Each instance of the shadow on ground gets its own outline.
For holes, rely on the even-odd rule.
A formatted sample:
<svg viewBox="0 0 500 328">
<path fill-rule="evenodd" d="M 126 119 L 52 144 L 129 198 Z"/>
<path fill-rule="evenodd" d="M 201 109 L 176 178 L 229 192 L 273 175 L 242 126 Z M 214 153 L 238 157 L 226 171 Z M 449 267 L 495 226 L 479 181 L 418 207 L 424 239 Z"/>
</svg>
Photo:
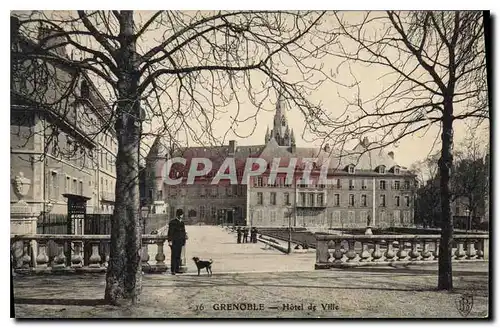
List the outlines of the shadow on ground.
<svg viewBox="0 0 500 328">
<path fill-rule="evenodd" d="M 24 304 L 47 305 L 63 305 L 86 306 L 91 306 L 104 305 L 109 304 L 103 299 L 68 299 L 60 298 L 62 299 L 54 298 L 50 299 L 46 298 L 15 298 L 15 304 Z"/>
<path fill-rule="evenodd" d="M 378 268 L 376 267 L 357 267 L 341 269 L 342 271 L 365 272 L 371 272 L 369 273 L 378 272 L 392 274 L 397 273 L 399 276 L 401 273 L 410 275 L 421 274 L 436 274 L 437 272 L 434 268 L 426 269 L 418 269 L 410 268 L 406 266 L 401 266 L 399 267 Z M 453 271 L 453 276 L 488 276 L 489 274 L 488 272 L 476 271 Z"/>
</svg>

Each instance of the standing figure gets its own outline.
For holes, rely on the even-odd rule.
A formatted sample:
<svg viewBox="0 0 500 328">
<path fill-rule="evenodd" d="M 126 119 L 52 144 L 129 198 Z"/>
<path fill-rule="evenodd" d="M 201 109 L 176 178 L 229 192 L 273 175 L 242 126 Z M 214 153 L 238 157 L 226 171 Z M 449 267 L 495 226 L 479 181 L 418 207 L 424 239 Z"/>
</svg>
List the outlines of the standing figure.
<svg viewBox="0 0 500 328">
<path fill-rule="evenodd" d="M 249 232 L 247 227 L 244 227 L 243 232 L 243 243 L 248 243 L 248 236 Z"/>
<path fill-rule="evenodd" d="M 251 232 L 251 236 L 250 241 L 251 239 L 251 243 L 257 243 L 257 231 L 255 227 L 252 227 Z"/>
<path fill-rule="evenodd" d="M 241 227 L 238 227 L 237 230 L 237 243 L 239 244 L 241 243 L 241 239 L 242 235 Z"/>
<path fill-rule="evenodd" d="M 181 252 L 187 238 L 184 221 L 182 221 L 183 215 L 183 209 L 176 209 L 176 218 L 170 221 L 169 224 L 167 237 L 168 243 L 171 249 L 171 274 L 174 275 L 177 273 L 181 273 L 180 271 L 181 259 Z"/>
</svg>

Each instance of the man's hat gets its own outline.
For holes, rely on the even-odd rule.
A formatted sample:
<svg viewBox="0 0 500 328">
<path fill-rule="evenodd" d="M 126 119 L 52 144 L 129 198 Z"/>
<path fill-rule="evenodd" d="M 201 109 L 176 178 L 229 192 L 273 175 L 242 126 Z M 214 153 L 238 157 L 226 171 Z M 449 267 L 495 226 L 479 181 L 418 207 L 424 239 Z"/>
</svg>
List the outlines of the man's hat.
<svg viewBox="0 0 500 328">
<path fill-rule="evenodd" d="M 180 216 L 183 215 L 183 210 L 181 209 L 177 209 L 176 212 L 176 216 Z"/>
</svg>

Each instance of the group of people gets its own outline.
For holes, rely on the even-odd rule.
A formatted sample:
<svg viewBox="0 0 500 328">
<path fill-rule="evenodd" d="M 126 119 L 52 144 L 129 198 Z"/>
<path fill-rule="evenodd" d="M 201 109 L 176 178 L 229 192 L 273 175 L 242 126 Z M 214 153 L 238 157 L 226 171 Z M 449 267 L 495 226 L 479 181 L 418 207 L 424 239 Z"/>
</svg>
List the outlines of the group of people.
<svg viewBox="0 0 500 328">
<path fill-rule="evenodd" d="M 237 242 L 238 244 L 243 243 L 248 243 L 249 229 L 246 227 L 240 228 L 242 227 L 238 227 L 237 230 Z M 253 226 L 250 230 L 250 243 L 257 243 L 257 229 Z"/>
</svg>

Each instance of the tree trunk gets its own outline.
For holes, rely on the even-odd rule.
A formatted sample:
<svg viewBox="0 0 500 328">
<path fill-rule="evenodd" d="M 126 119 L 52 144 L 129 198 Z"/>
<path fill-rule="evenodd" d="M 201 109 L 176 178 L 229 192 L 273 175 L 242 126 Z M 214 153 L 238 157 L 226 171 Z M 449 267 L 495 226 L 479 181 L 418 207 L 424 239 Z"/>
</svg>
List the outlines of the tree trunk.
<svg viewBox="0 0 500 328">
<path fill-rule="evenodd" d="M 122 12 L 120 22 L 120 52 L 117 56 L 117 65 L 121 73 L 118 82 L 118 98 L 115 126 L 118 142 L 118 151 L 116 163 L 116 175 L 115 206 L 112 219 L 110 257 L 106 280 L 105 299 L 112 304 L 119 305 L 124 298 L 136 304 L 141 290 L 142 276 L 142 271 L 140 258 L 142 230 L 140 218 L 139 171 L 139 152 L 141 128 L 139 97 L 137 91 L 139 83 L 135 53 L 135 41 L 130 37 L 133 33 L 133 25 L 132 12 Z"/>
<path fill-rule="evenodd" d="M 439 161 L 440 178 L 441 208 L 442 221 L 441 224 L 441 239 L 439 253 L 438 286 L 438 290 L 452 290 L 453 286 L 452 277 L 452 253 L 453 225 L 450 200 L 451 200 L 450 183 L 451 170 L 453 162 L 452 148 L 453 142 L 453 106 L 452 99 L 445 99 L 445 103 L 443 115 L 441 140 L 442 138 L 442 144 L 441 157 Z"/>
</svg>

